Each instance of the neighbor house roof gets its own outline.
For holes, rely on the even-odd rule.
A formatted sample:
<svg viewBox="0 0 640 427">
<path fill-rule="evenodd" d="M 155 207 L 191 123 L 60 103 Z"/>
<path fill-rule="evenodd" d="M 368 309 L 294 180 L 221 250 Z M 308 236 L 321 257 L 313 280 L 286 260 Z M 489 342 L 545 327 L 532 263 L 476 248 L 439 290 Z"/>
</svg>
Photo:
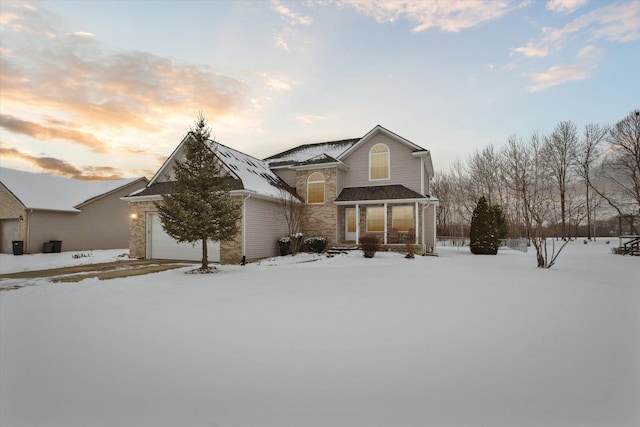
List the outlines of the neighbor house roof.
<svg viewBox="0 0 640 427">
<path fill-rule="evenodd" d="M 0 168 L 0 182 L 28 209 L 80 212 L 79 207 L 84 204 L 121 188 L 142 180 L 146 181 L 145 177 L 112 180 L 94 181 L 77 180 L 44 174 L 33 173 L 4 168 Z"/>
</svg>

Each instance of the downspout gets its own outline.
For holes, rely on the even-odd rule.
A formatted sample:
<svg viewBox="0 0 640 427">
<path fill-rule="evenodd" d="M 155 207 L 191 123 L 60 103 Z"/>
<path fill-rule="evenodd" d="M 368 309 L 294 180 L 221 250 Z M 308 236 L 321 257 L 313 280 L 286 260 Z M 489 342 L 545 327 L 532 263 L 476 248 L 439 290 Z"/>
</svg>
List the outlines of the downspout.
<svg viewBox="0 0 640 427">
<path fill-rule="evenodd" d="M 243 207 L 242 218 L 242 258 L 241 265 L 246 265 L 246 210 L 246 202 L 251 196 L 251 194 L 247 194 L 246 198 L 243 199 L 243 204 L 242 202 Z"/>
<path fill-rule="evenodd" d="M 28 254 L 31 253 L 30 250 L 30 243 L 29 239 L 30 231 L 30 219 L 32 212 L 33 214 L 33 209 L 30 209 L 30 210 L 26 212 L 26 220 L 25 241 L 25 245 L 24 252 Z"/>
</svg>

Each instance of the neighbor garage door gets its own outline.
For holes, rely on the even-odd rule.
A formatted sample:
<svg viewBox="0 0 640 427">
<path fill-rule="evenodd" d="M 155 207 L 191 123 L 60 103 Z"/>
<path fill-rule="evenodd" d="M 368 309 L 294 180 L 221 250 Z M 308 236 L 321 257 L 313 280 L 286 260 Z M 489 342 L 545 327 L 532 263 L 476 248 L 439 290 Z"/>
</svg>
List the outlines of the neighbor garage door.
<svg viewBox="0 0 640 427">
<path fill-rule="evenodd" d="M 13 249 L 12 241 L 19 239 L 19 219 L 4 219 L 0 221 L 0 246 L 1 244 L 0 252 L 5 253 L 12 253 Z"/>
<path fill-rule="evenodd" d="M 147 235 L 149 238 L 147 249 L 148 250 L 147 257 L 155 259 L 187 260 L 200 261 L 202 258 L 202 245 L 200 242 L 194 245 L 190 243 L 179 243 L 166 233 L 162 227 L 159 215 L 156 213 L 149 213 L 147 220 Z M 208 260 L 211 262 L 220 262 L 220 247 L 219 242 L 209 242 L 207 246 L 208 250 Z"/>
</svg>

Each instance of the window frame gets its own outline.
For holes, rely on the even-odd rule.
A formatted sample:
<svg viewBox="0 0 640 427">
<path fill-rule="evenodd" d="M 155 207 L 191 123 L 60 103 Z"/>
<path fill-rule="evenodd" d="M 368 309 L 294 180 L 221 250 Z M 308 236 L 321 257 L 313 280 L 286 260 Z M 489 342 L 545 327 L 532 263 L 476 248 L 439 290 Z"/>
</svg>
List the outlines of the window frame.
<svg viewBox="0 0 640 427">
<path fill-rule="evenodd" d="M 366 209 L 366 231 L 374 233 L 384 233 L 385 228 L 384 219 L 384 206 L 368 206 Z M 371 213 L 375 210 L 379 210 L 381 216 L 378 220 L 376 217 L 375 221 L 380 221 L 382 226 L 381 230 L 372 230 L 370 227 L 370 219 Z"/>
<path fill-rule="evenodd" d="M 392 207 L 392 219 L 391 224 L 392 222 L 392 228 L 397 228 L 399 232 L 407 233 L 410 229 L 415 227 L 415 210 L 414 206 L 410 205 L 396 205 Z M 396 223 L 396 210 L 400 209 L 405 209 L 411 213 L 410 218 L 408 225 L 406 229 L 399 227 Z M 406 217 L 405 218 L 397 219 L 403 221 L 407 221 Z"/>
<path fill-rule="evenodd" d="M 319 172 L 312 172 L 307 178 L 307 199 L 306 197 L 307 204 L 314 205 L 318 205 L 325 204 L 326 200 L 326 179 L 323 173 Z M 322 200 L 320 203 L 319 201 L 311 202 L 309 198 L 310 193 L 309 188 L 310 190 L 310 184 L 318 185 L 322 184 Z M 314 175 L 318 175 L 322 177 L 322 180 L 317 179 L 312 181 L 311 179 Z"/>
<path fill-rule="evenodd" d="M 390 149 L 386 144 L 382 143 L 377 143 L 372 146 L 369 152 L 369 181 L 377 181 L 390 180 L 391 171 L 390 170 Z M 387 176 L 384 178 L 373 178 L 372 175 L 373 161 L 372 161 L 374 157 L 380 157 L 384 155 L 386 155 L 386 162 Z M 378 147 L 384 147 L 386 151 L 384 152 L 378 152 L 374 153 L 374 150 Z"/>
</svg>

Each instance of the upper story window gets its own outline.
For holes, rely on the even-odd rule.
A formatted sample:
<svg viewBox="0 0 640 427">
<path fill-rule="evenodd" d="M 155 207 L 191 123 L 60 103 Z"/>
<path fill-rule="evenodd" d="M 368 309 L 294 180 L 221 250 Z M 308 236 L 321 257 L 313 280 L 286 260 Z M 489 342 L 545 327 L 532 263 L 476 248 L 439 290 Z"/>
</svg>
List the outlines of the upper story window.
<svg viewBox="0 0 640 427">
<path fill-rule="evenodd" d="M 315 172 L 308 176 L 307 183 L 307 204 L 323 204 L 325 201 L 325 178 L 323 174 L 318 172 Z"/>
<path fill-rule="evenodd" d="M 389 148 L 384 144 L 376 144 L 371 149 L 369 155 L 369 162 L 370 166 L 369 171 L 369 176 L 370 180 L 388 180 L 390 177 L 390 155 Z"/>
</svg>

